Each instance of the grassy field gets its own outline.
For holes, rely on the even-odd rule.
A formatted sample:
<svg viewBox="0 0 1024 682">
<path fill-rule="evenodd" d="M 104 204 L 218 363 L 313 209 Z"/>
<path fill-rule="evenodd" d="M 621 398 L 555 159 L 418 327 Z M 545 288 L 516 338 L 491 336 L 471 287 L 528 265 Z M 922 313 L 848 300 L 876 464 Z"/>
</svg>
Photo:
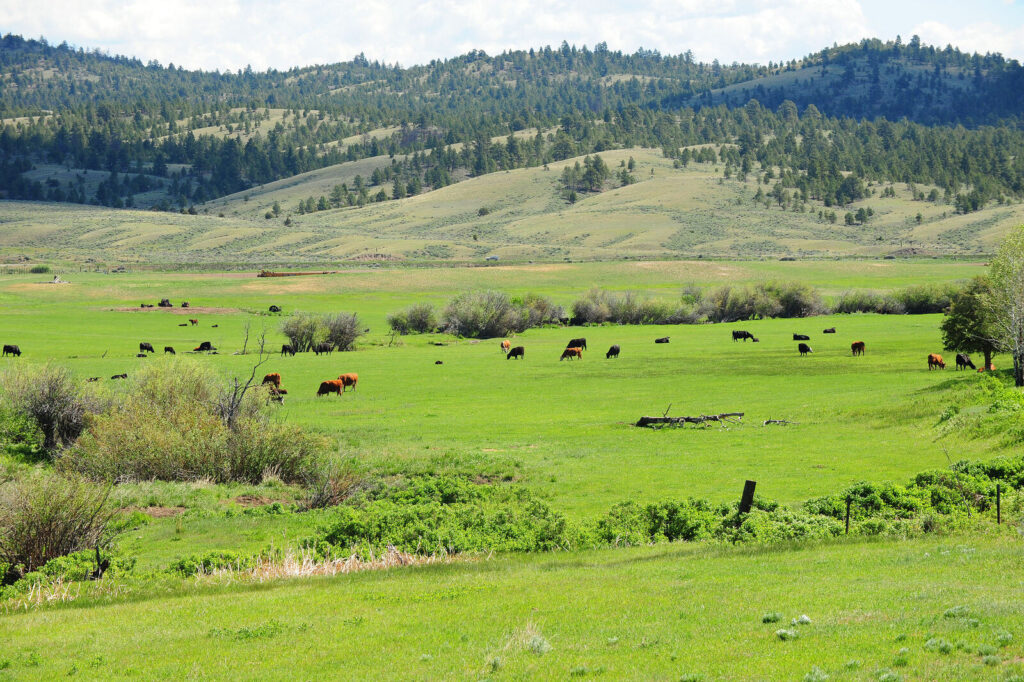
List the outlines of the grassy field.
<svg viewBox="0 0 1024 682">
<path fill-rule="evenodd" d="M 494 558 L 469 563 L 267 583 L 208 586 L 191 582 L 126 600 L 103 597 L 57 610 L 49 609 L 4 617 L 0 676 L 23 681 L 73 675 L 90 679 L 565 679 L 569 678 L 742 680 L 763 679 L 900 680 L 1013 680 L 1024 674 L 1020 606 L 1024 576 L 1020 538 L 1008 534 L 839 543 L 769 551 L 664 545 L 656 547 Z M 780 628 L 797 632 L 797 638 L 784 642 L 775 634 Z M 763 615 L 775 612 L 781 621 L 763 624 Z M 805 615 L 811 622 L 791 626 L 791 620 Z"/>
<path fill-rule="evenodd" d="M 820 205 L 810 202 L 806 213 L 753 205 L 758 182 L 723 178 L 721 166 L 695 163 L 679 170 L 654 149 L 605 151 L 601 156 L 613 171 L 633 156 L 638 183 L 583 197 L 572 206 L 562 197 L 559 177 L 563 167 L 580 159 L 482 176 L 402 200 L 296 215 L 299 201 L 329 195 L 332 187 L 390 163 L 386 156 L 340 164 L 254 188 L 200 206 L 198 216 L 11 201 L 0 206 L 4 229 L 0 234 L 0 247 L 6 256 L 79 263 L 159 263 L 166 266 L 202 263 L 337 263 L 354 260 L 481 261 L 489 255 L 512 261 L 616 260 L 624 258 L 707 257 L 777 258 L 781 256 L 879 256 L 883 254 L 989 255 L 1007 230 L 1024 222 L 1024 204 L 993 205 L 974 213 L 958 216 L 950 205 L 914 200 L 905 185 L 894 185 L 895 198 L 879 198 L 883 185 L 872 186 L 875 195 L 838 211 L 837 225 L 818 220 Z M 866 225 L 843 225 L 843 213 L 870 206 L 876 214 Z M 264 218 L 276 201 L 283 210 L 277 219 Z"/>
</svg>

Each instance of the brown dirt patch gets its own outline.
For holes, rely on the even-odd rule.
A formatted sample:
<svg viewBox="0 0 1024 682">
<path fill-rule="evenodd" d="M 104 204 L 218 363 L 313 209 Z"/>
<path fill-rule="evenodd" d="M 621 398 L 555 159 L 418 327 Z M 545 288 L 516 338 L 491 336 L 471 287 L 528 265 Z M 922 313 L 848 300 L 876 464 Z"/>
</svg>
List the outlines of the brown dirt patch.
<svg viewBox="0 0 1024 682">
<path fill-rule="evenodd" d="M 177 307 L 167 308 L 154 307 L 152 308 L 129 307 L 125 306 L 105 309 L 120 312 L 162 312 L 179 315 L 188 316 L 203 314 L 229 314 L 238 313 L 243 312 L 236 308 L 206 307 L 202 306 L 193 306 L 186 308 Z"/>
<path fill-rule="evenodd" d="M 276 500 L 265 496 L 255 495 L 241 495 L 234 498 L 233 501 L 237 504 L 244 507 L 256 507 L 265 506 L 277 502 L 284 502 L 284 500 Z M 221 501 L 226 503 L 229 501 Z"/>
<path fill-rule="evenodd" d="M 186 507 L 176 507 L 151 506 L 149 507 L 136 507 L 128 508 L 129 511 L 140 511 L 154 518 L 169 518 L 178 516 L 182 514 L 186 511 Z"/>
<path fill-rule="evenodd" d="M 528 264 L 526 265 L 483 266 L 480 266 L 490 270 L 517 272 L 555 272 L 573 269 L 573 265 L 567 264 Z"/>
</svg>

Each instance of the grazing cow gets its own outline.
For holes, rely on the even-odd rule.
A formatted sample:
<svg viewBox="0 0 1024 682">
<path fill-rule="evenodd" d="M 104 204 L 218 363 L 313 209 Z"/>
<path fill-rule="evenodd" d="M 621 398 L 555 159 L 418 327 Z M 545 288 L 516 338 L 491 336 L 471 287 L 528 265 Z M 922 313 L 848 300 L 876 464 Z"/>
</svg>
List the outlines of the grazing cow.
<svg viewBox="0 0 1024 682">
<path fill-rule="evenodd" d="M 338 376 L 338 381 L 341 381 L 343 385 L 343 393 L 345 388 L 351 386 L 354 392 L 358 381 L 358 374 L 354 373 L 346 373 Z"/>
<path fill-rule="evenodd" d="M 443 361 L 439 360 L 438 360 L 433 364 L 438 365 L 443 365 Z"/>
<path fill-rule="evenodd" d="M 511 346 L 510 341 L 508 340 L 503 340 L 500 345 L 502 352 L 506 354 L 510 350 Z"/>
<path fill-rule="evenodd" d="M 616 344 L 617 345 L 612 345 L 606 354 L 606 359 L 615 358 L 619 357 L 620 350 L 620 346 Z"/>
<path fill-rule="evenodd" d="M 199 352 L 206 351 L 213 351 L 216 349 L 212 345 L 212 343 L 208 341 L 204 341 L 197 347 L 192 350 Z"/>
<path fill-rule="evenodd" d="M 585 338 L 576 338 L 578 339 L 573 339 L 567 344 L 566 348 L 579 348 L 583 350 L 587 350 L 587 344 Z"/>
<path fill-rule="evenodd" d="M 813 351 L 807 344 L 803 343 L 798 343 L 798 350 L 801 356 L 804 356 L 810 353 L 813 353 Z"/>
<path fill-rule="evenodd" d="M 111 378 L 112 380 L 123 379 L 127 379 L 127 373 L 121 373 L 123 374 L 112 375 Z"/>
<path fill-rule="evenodd" d="M 140 342 L 139 347 L 140 353 L 144 351 L 152 353 L 155 352 L 151 344 L 147 342 Z"/>
<path fill-rule="evenodd" d="M 825 334 L 835 334 L 837 330 L 833 327 L 825 329 L 824 329 L 822 333 Z"/>
<path fill-rule="evenodd" d="M 281 381 L 281 377 L 280 373 L 267 373 L 264 377 L 261 383 L 265 385 L 268 384 L 272 384 L 275 388 L 280 389 Z"/>
<path fill-rule="evenodd" d="M 945 369 L 945 364 L 941 355 L 932 353 L 928 357 L 928 365 L 929 371 L 935 368 L 941 369 Z"/>
<path fill-rule="evenodd" d="M 567 348 L 563 351 L 559 360 L 563 360 L 567 358 L 574 358 L 582 359 L 582 349 L 577 347 Z"/>
<path fill-rule="evenodd" d="M 657 344 L 668 343 L 670 342 L 670 337 L 663 337 L 655 339 L 655 343 Z"/>
<path fill-rule="evenodd" d="M 87 382 L 96 382 L 100 380 L 100 377 L 89 377 L 87 380 Z"/>
<path fill-rule="evenodd" d="M 329 354 L 333 351 L 333 347 L 330 343 L 326 342 L 322 342 L 315 345 L 313 349 L 315 354 L 318 355 L 323 354 L 321 353 Z"/>
<path fill-rule="evenodd" d="M 864 354 L 865 350 L 865 343 L 862 341 L 856 341 L 851 344 L 851 351 L 853 356 L 860 356 Z"/>
<path fill-rule="evenodd" d="M 281 308 L 279 306 L 275 305 L 271 305 L 269 308 L 269 312 L 276 313 L 277 313 L 281 312 Z"/>
<path fill-rule="evenodd" d="M 809 336 L 808 335 L 798 334 L 793 334 L 793 340 L 796 341 L 805 341 L 809 340 Z"/>
<path fill-rule="evenodd" d="M 329 380 L 321 382 L 316 395 L 318 397 L 332 393 L 336 393 L 340 396 L 343 392 L 344 386 L 343 382 L 339 380 Z"/>
<path fill-rule="evenodd" d="M 281 355 L 288 355 L 295 356 L 296 352 L 295 348 L 290 344 L 283 344 L 281 350 Z"/>
<path fill-rule="evenodd" d="M 190 325 L 194 326 L 198 324 L 198 319 L 193 319 L 191 317 L 188 321 Z"/>
<path fill-rule="evenodd" d="M 520 358 L 524 358 L 524 354 L 525 350 L 523 346 L 518 346 L 511 349 L 509 353 L 507 354 L 506 359 Z"/>
<path fill-rule="evenodd" d="M 187 308 L 191 306 L 190 305 L 188 301 L 183 301 L 181 304 L 182 309 L 183 308 Z"/>
<path fill-rule="evenodd" d="M 189 325 L 186 323 L 181 323 L 177 326 L 181 327 L 185 327 Z"/>
<path fill-rule="evenodd" d="M 2 351 L 2 356 L 12 355 L 20 357 L 21 353 L 20 349 L 18 345 L 14 345 L 4 344 Z"/>
<path fill-rule="evenodd" d="M 742 340 L 745 342 L 748 339 L 754 339 L 754 336 L 750 332 L 742 330 L 732 330 L 732 337 L 733 341 Z"/>
<path fill-rule="evenodd" d="M 973 363 L 968 355 L 959 352 L 956 356 L 956 370 L 966 369 L 968 366 L 972 369 L 977 369 Z"/>
<path fill-rule="evenodd" d="M 173 307 L 173 306 L 169 300 L 165 298 L 160 300 L 158 304 L 159 307 Z"/>
<path fill-rule="evenodd" d="M 175 354 L 175 351 L 173 347 L 169 346 L 165 346 L 164 349 L 164 353 L 167 354 L 169 353 L 173 355 Z"/>
</svg>

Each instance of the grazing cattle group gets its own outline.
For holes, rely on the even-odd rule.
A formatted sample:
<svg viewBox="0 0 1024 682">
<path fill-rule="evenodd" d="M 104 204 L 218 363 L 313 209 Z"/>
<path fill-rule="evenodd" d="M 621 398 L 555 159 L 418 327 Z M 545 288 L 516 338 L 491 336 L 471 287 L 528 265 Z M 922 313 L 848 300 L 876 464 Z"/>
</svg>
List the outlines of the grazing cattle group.
<svg viewBox="0 0 1024 682">
<path fill-rule="evenodd" d="M 936 368 L 941 370 L 945 368 L 945 364 L 941 355 L 932 353 L 928 357 L 928 366 L 929 370 L 936 369 Z"/>
<path fill-rule="evenodd" d="M 560 360 L 563 360 L 567 358 L 571 359 L 573 358 L 582 359 L 582 348 L 576 347 L 567 347 L 561 354 Z"/>
</svg>

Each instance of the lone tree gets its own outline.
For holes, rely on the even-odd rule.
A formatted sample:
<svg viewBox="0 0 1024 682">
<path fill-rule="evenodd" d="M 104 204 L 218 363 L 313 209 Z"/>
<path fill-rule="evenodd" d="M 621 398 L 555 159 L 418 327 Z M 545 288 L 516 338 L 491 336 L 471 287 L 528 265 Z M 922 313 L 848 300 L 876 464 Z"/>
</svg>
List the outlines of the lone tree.
<svg viewBox="0 0 1024 682">
<path fill-rule="evenodd" d="M 944 348 L 951 351 L 982 353 L 984 357 L 984 368 L 990 368 L 992 354 L 998 350 L 998 344 L 994 336 L 992 317 L 986 303 L 991 294 L 991 284 L 987 276 L 979 276 L 972 279 L 963 290 L 953 296 L 950 306 L 940 326 Z"/>
<path fill-rule="evenodd" d="M 1014 366 L 1014 380 L 1017 387 L 1024 386 L 1024 225 L 1010 233 L 1002 244 L 990 267 L 991 292 L 986 296 L 986 306 L 991 317 L 994 336 L 1000 349 L 1012 355 Z"/>
</svg>

